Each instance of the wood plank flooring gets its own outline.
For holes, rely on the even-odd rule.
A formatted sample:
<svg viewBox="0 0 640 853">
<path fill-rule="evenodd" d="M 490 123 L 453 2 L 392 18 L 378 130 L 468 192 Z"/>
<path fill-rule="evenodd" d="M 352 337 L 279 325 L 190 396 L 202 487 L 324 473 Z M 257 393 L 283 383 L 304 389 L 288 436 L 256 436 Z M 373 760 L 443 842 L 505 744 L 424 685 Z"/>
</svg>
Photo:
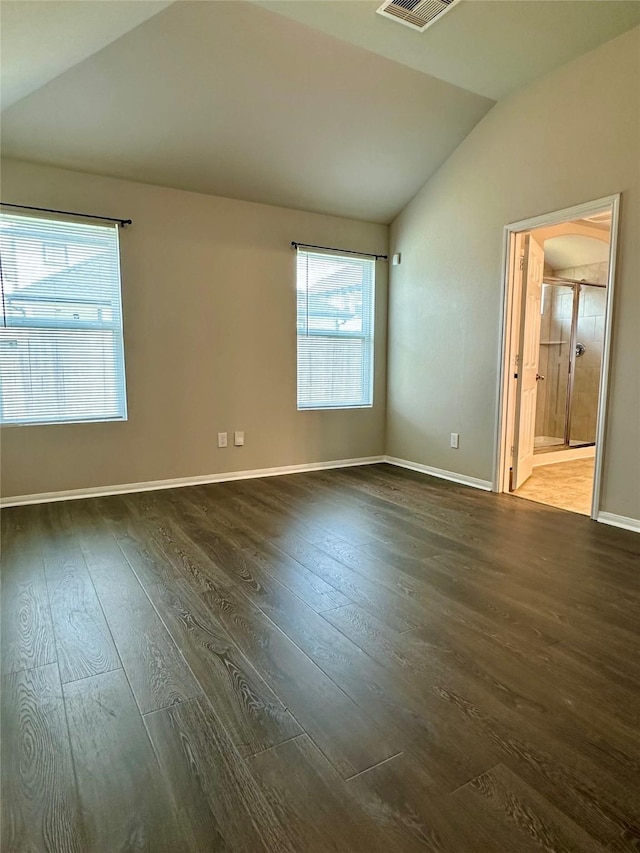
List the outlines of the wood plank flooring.
<svg viewBox="0 0 640 853">
<path fill-rule="evenodd" d="M 267 853 L 418 853 L 622 853 L 640 850 L 640 536 L 508 495 L 493 495 L 383 465 L 9 509 L 2 511 L 2 850 L 8 853 L 113 853 L 117 851 Z"/>
</svg>

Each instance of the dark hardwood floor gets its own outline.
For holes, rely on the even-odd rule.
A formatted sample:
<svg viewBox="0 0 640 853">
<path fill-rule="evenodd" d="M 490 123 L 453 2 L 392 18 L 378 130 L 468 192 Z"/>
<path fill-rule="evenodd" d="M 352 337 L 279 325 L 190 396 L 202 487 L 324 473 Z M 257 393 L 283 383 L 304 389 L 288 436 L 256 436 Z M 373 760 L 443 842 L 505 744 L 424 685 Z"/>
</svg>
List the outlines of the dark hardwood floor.
<svg viewBox="0 0 640 853">
<path fill-rule="evenodd" d="M 128 852 L 323 853 L 327 851 L 467 853 L 619 853 L 640 850 L 640 536 L 537 504 L 482 492 L 382 465 L 8 509 L 2 512 L 2 850 L 7 853 Z"/>
</svg>

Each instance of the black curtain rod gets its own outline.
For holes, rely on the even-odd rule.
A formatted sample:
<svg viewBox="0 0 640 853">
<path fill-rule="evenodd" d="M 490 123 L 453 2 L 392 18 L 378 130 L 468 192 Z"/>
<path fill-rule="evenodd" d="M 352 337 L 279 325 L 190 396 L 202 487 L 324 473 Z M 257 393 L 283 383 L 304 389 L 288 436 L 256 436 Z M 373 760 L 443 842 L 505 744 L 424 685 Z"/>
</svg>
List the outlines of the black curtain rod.
<svg viewBox="0 0 640 853">
<path fill-rule="evenodd" d="M 133 220 L 91 215 L 75 212 L 36 207 L 0 202 L 0 206 L 34 211 L 51 213 L 91 219 L 93 220 L 113 222 L 120 224 L 123 227 L 131 224 Z"/>
<path fill-rule="evenodd" d="M 348 254 L 352 254 L 369 257 L 373 257 L 377 260 L 381 259 L 385 260 L 389 259 L 387 255 L 382 255 L 356 251 L 352 250 L 338 249 L 330 247 L 320 246 L 309 244 L 299 243 L 292 240 L 291 246 L 297 249 L 298 247 L 320 249 L 343 253 Z"/>
</svg>

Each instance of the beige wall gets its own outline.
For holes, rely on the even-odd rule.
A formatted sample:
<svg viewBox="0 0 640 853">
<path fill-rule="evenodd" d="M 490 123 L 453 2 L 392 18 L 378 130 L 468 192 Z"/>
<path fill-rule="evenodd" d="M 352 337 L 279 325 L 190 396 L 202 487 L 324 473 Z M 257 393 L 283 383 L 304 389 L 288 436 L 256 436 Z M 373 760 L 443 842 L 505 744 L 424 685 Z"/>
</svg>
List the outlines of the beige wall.
<svg viewBox="0 0 640 853">
<path fill-rule="evenodd" d="M 121 247 L 129 421 L 116 423 L 6 427 L 1 432 L 1 481 L 3 497 L 120 484 L 383 454 L 384 448 L 386 295 L 386 263 L 377 263 L 376 381 L 373 409 L 296 412 L 295 256 L 290 240 L 386 254 L 388 234 L 386 226 L 225 199 L 8 161 L 2 168 L 2 198 L 11 202 L 132 218 L 135 223 L 121 234 Z M 245 430 L 246 447 L 217 449 L 217 431 Z"/>
<path fill-rule="evenodd" d="M 487 480 L 492 480 L 501 315 L 501 272 L 504 225 L 618 192 L 623 193 L 612 345 L 612 369 L 601 510 L 640 519 L 640 361 L 637 344 L 640 337 L 640 40 L 637 28 L 538 81 L 494 107 L 391 226 L 391 252 L 402 252 L 402 264 L 391 271 L 389 332 L 387 452 L 393 456 Z M 449 449 L 449 433 L 460 432 L 460 449 Z"/>
</svg>

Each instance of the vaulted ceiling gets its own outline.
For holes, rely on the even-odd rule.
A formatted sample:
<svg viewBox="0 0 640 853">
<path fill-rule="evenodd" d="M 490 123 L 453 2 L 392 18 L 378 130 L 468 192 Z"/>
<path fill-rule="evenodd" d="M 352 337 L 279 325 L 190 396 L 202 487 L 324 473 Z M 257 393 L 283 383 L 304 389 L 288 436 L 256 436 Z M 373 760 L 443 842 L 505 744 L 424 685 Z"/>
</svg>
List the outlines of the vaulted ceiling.
<svg viewBox="0 0 640 853">
<path fill-rule="evenodd" d="M 118 2 L 27 2 L 23 0 L 3 0 L 0 10 L 2 56 L 1 61 L 2 77 L 0 91 L 2 110 L 31 93 L 168 6 L 172 0 L 145 0 L 122 0 Z"/>
<path fill-rule="evenodd" d="M 425 32 L 419 32 L 374 14 L 382 0 L 297 0 L 258 0 L 261 6 L 410 67 L 481 95 L 497 100 L 525 85 L 534 79 L 568 62 L 640 23 L 640 3 L 629 0 L 485 0 L 465 0 L 457 4 Z"/>
<path fill-rule="evenodd" d="M 501 96 L 638 23 L 640 3 L 635 0 L 501 0 L 463 0 L 423 34 L 374 14 L 378 3 L 367 0 L 288 0 L 284 2 L 119 0 L 4 0 L 1 7 L 3 100 L 2 137 L 3 155 L 78 170 L 254 201 L 383 222 L 391 220 Z"/>
</svg>

